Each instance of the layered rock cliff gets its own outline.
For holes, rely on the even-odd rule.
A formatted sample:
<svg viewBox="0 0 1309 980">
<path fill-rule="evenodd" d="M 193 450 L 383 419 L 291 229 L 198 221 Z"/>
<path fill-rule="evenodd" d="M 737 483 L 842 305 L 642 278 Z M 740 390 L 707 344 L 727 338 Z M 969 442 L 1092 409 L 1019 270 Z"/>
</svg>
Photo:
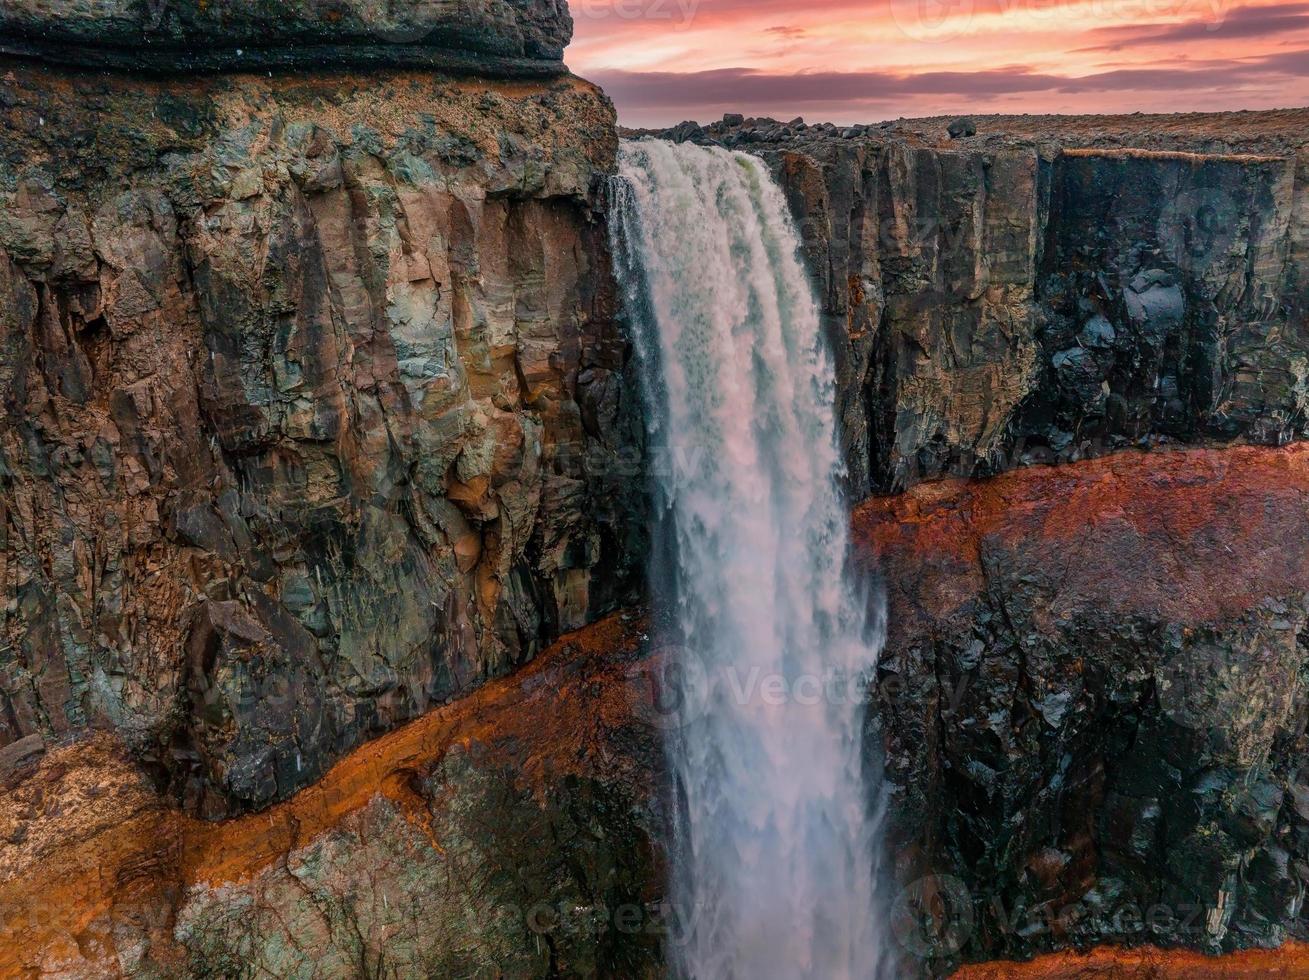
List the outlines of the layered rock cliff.
<svg viewBox="0 0 1309 980">
<path fill-rule="evenodd" d="M 841 411 L 854 496 L 899 490 L 941 475 L 985 476 L 1031 462 L 1072 460 L 1142 445 L 1248 440 L 1273 445 L 1304 434 L 1309 397 L 1306 379 L 1306 193 L 1301 114 L 1145 119 L 983 120 L 977 137 L 951 141 L 942 122 L 927 120 L 846 129 L 734 119 L 705 128 L 681 127 L 664 135 L 719 143 L 765 156 L 789 194 L 839 361 Z"/>
<path fill-rule="evenodd" d="M 1309 707 L 1309 449 L 1298 446 L 1118 454 L 1095 460 L 1015 472 L 988 481 L 923 484 L 905 495 L 871 501 L 856 512 L 856 534 L 885 579 L 890 609 L 871 743 L 882 750 L 893 795 L 888 840 L 901 887 L 895 921 L 910 950 L 936 966 L 1094 943 L 1179 945 L 1207 951 L 1276 945 L 1306 935 L 1300 920 L 1309 855 L 1304 758 Z M 941 900 L 939 928 L 923 929 L 915 915 Z"/>
<path fill-rule="evenodd" d="M 20 2 L 0 9 L 0 398 L 0 974 L 18 976 L 661 975 L 663 946 L 687 927 L 661 905 L 667 824 L 655 631 L 639 616 L 594 620 L 639 598 L 646 555 L 640 412 L 595 181 L 612 169 L 617 131 L 603 93 L 561 72 L 568 11 L 554 0 L 404 6 L 78 2 Z M 858 558 L 887 582 L 890 633 L 867 744 L 889 777 L 893 923 L 907 971 L 1100 943 L 1224 950 L 1308 937 L 1299 917 L 1309 865 L 1305 774 L 1309 460 L 1302 446 L 1306 393 L 1304 113 L 1141 121 L 977 121 L 980 135 L 951 143 L 936 122 L 849 130 L 743 121 L 676 132 L 762 153 L 787 189 L 840 364 L 839 407 L 853 496 L 896 492 L 857 509 Z M 1105 963 L 1168 971 L 1155 952 Z"/>
<path fill-rule="evenodd" d="M 533 85 L 408 73 L 160 80 L 61 73 L 11 62 L 0 97 L 0 395 L 6 420 L 0 435 L 0 575 L 7 600 L 0 612 L 0 738 L 30 749 L 92 729 L 115 732 L 169 793 L 193 812 L 214 818 L 267 804 L 315 781 L 347 749 L 528 660 L 544 643 L 628 599 L 642 567 L 637 422 L 622 382 L 627 346 L 615 328 L 603 227 L 592 220 L 592 175 L 610 168 L 615 148 L 612 108 L 598 91 L 574 78 Z"/>
</svg>

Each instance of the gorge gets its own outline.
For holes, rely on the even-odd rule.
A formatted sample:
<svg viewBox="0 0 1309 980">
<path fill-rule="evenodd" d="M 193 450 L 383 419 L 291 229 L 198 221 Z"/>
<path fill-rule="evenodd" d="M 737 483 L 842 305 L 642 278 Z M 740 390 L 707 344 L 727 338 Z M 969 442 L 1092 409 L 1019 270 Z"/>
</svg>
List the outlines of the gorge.
<svg viewBox="0 0 1309 980">
<path fill-rule="evenodd" d="M 1305 975 L 1303 900 L 1308 871 L 1309 457 L 1303 443 L 1309 386 L 1309 111 L 1148 117 L 978 117 L 975 135 L 951 138 L 944 118 L 845 128 L 734 117 L 621 144 L 612 104 L 562 65 L 571 25 L 562 1 L 473 2 L 398 23 L 350 0 L 327 22 L 258 0 L 211 4 L 11 0 L 0 7 L 0 958 L 0 976 L 665 976 L 675 968 L 719 977 L 731 952 L 790 965 L 802 940 L 832 957 L 894 957 L 905 975 L 1155 975 Z M 756 733 L 720 703 L 703 740 L 668 753 L 667 672 L 700 638 L 794 674 L 874 671 L 865 700 Z M 792 859 L 754 876 L 714 821 L 688 824 L 709 754 L 723 765 L 718 814 L 828 823 L 836 832 L 775 840 Z M 651 383 L 712 328 L 715 337 L 797 344 L 794 355 L 722 360 L 674 412 Z M 824 912 L 818 870 L 858 897 L 875 887 L 857 856 L 882 803 L 881 918 Z M 667 451 L 731 431 L 755 452 L 730 506 L 715 453 Z M 678 919 L 676 892 L 690 886 L 732 903 L 712 925 Z M 864 640 L 862 575 L 885 588 L 885 648 Z M 639 228 L 608 192 L 620 170 L 655 203 Z M 691 171 L 702 183 L 685 213 L 660 203 Z M 750 204 L 729 229 L 706 186 Z M 711 519 L 744 543 L 728 550 L 690 528 Z M 679 879 L 677 849 L 690 835 L 698 884 Z M 830 379 L 809 355 L 817 330 L 833 356 Z M 672 565 L 679 603 L 652 602 Z M 783 654 L 783 635 L 824 669 Z M 761 380 L 795 387 L 762 403 Z M 746 766 L 745 748 L 785 753 Z M 640 296 L 696 307 L 643 309 Z M 778 229 L 791 224 L 803 267 Z M 875 768 L 885 800 L 865 797 Z"/>
<path fill-rule="evenodd" d="M 652 578 L 652 602 L 676 608 L 679 665 L 688 678 L 667 735 L 677 819 L 671 849 L 673 903 L 689 934 L 670 949 L 676 974 L 691 977 L 879 977 L 888 960 L 873 897 L 875 794 L 865 786 L 861 746 L 864 700 L 882 640 L 880 616 L 870 623 L 868 604 L 847 576 L 848 518 L 837 488 L 841 470 L 833 407 L 835 386 L 813 299 L 781 192 L 759 159 L 720 150 L 642 140 L 621 145 L 613 215 L 615 250 L 648 388 L 649 443 L 656 506 L 666 513 L 672 574 Z"/>
</svg>

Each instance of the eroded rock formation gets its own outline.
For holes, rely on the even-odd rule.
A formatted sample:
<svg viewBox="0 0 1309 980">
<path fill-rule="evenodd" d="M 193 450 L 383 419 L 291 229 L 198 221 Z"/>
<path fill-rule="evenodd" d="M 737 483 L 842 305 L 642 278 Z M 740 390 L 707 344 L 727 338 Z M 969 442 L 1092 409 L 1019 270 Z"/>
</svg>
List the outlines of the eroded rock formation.
<svg viewBox="0 0 1309 980">
<path fill-rule="evenodd" d="M 263 813 L 220 823 L 198 821 L 162 800 L 115 739 L 97 735 L 7 770 L 0 805 L 0 972 L 5 977 L 470 976 L 661 976 L 662 942 L 678 925 L 660 909 L 661 842 L 667 835 L 661 790 L 662 759 L 648 680 L 651 662 L 640 619 L 617 615 L 568 638 L 521 671 L 354 751 L 309 789 Z"/>
<path fill-rule="evenodd" d="M 3 524 L 0 690 L 2 740 L 63 738 L 90 729 L 114 731 L 189 810 L 214 817 L 268 804 L 316 780 L 343 751 L 524 662 L 560 631 L 578 627 L 627 597 L 641 569 L 638 419 L 622 382 L 627 346 L 615 327 L 603 228 L 591 220 L 591 177 L 611 166 L 615 143 L 611 106 L 597 90 L 573 78 L 535 86 L 404 73 L 299 78 L 242 76 L 183 82 L 62 74 L 11 64 L 4 75 L 0 161 L 0 512 Z"/>
<path fill-rule="evenodd" d="M 1277 116 L 1165 117 L 1165 121 L 994 119 L 975 138 L 952 140 L 930 120 L 847 129 L 752 120 L 670 131 L 671 137 L 720 143 L 767 157 L 789 195 L 839 362 L 841 411 L 854 496 L 895 491 L 943 474 L 985 476 L 1032 462 L 1072 460 L 1140 445 L 1245 440 L 1274 444 L 1304 435 L 1309 404 L 1306 265 L 1309 206 L 1300 113 Z"/>
<path fill-rule="evenodd" d="M 1299 919 L 1309 850 L 1304 757 L 1309 703 L 1305 669 L 1309 632 L 1309 448 L 1243 448 L 1119 454 L 1081 463 L 1026 469 L 987 481 L 924 484 L 901 496 L 871 501 L 856 513 L 857 536 L 886 580 L 889 638 L 879 682 L 880 725 L 872 740 L 885 748 L 898 881 L 910 887 L 898 921 L 908 929 L 908 909 L 937 890 L 968 923 L 959 933 L 909 934 L 910 945 L 929 958 L 1016 956 L 1067 945 L 1160 943 L 1212 950 L 1278 945 L 1290 935 L 1305 938 Z"/>
</svg>

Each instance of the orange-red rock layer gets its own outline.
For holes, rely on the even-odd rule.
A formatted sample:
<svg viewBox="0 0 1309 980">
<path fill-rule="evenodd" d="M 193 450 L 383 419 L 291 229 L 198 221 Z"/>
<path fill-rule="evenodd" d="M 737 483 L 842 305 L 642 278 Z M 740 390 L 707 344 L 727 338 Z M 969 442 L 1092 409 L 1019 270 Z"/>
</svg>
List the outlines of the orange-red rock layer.
<svg viewBox="0 0 1309 980">
<path fill-rule="evenodd" d="M 1106 980 L 1238 980 L 1260 978 L 1309 978 L 1309 944 L 1289 943 L 1279 950 L 1253 950 L 1216 957 L 1185 951 L 1168 951 L 1149 947 L 1138 949 L 1099 948 L 1087 953 L 1064 952 L 1042 957 L 1026 963 L 989 963 L 964 966 L 952 975 L 955 980 L 1080 980 L 1085 977 Z"/>
<path fill-rule="evenodd" d="M 32 977 L 58 944 L 97 942 L 93 923 L 111 911 L 116 918 L 160 917 L 189 884 L 243 881 L 331 827 L 379 794 L 389 797 L 420 830 L 427 817 L 426 807 L 410 786 L 410 779 L 457 745 L 502 749 L 520 768 L 526 785 L 537 786 L 544 775 L 589 774 L 598 763 L 598 746 L 602 746 L 605 778 L 640 777 L 636 785 L 649 785 L 641 764 L 605 738 L 607 730 L 631 723 L 646 691 L 640 620 L 620 613 L 564 638 L 521 671 L 353 751 L 315 785 L 265 812 L 221 823 L 197 821 L 164 804 L 111 738 L 98 737 L 49 752 L 37 768 L 0 799 L 0 977 Z"/>
<path fill-rule="evenodd" d="M 1031 467 L 983 481 L 947 480 L 918 486 L 902 495 L 868 501 L 857 509 L 854 520 L 856 546 L 867 556 L 876 555 L 886 575 L 889 598 L 910 619 L 944 618 L 963 601 L 986 590 L 979 558 L 986 549 L 1033 555 L 1032 566 L 1061 572 L 1061 594 L 1070 601 L 1090 598 L 1110 614 L 1146 613 L 1180 622 L 1207 621 L 1243 611 L 1262 596 L 1299 591 L 1309 580 L 1309 443 L 1280 448 L 1253 447 L 1117 454 L 1069 465 Z"/>
</svg>

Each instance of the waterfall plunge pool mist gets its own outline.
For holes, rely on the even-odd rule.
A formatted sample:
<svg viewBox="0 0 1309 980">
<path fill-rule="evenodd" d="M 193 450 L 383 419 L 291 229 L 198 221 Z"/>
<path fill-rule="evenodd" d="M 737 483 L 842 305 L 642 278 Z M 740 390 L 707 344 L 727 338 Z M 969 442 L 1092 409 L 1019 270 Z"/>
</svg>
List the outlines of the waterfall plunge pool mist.
<svg viewBox="0 0 1309 980">
<path fill-rule="evenodd" d="M 866 687 L 880 650 L 882 615 L 847 571 L 849 514 L 840 491 L 842 468 L 835 425 L 833 371 L 822 340 L 818 310 L 798 252 L 799 240 L 780 190 L 759 158 L 720 149 L 644 140 L 622 142 L 610 216 L 617 272 L 632 325 L 645 388 L 657 520 L 667 536 L 666 560 L 653 574 L 654 600 L 676 623 L 683 676 L 697 679 L 695 695 L 667 731 L 666 746 L 677 799 L 669 897 L 684 928 L 666 951 L 674 974 L 696 980 L 837 980 L 885 976 L 890 964 L 875 895 L 877 806 L 861 749 Z"/>
</svg>

